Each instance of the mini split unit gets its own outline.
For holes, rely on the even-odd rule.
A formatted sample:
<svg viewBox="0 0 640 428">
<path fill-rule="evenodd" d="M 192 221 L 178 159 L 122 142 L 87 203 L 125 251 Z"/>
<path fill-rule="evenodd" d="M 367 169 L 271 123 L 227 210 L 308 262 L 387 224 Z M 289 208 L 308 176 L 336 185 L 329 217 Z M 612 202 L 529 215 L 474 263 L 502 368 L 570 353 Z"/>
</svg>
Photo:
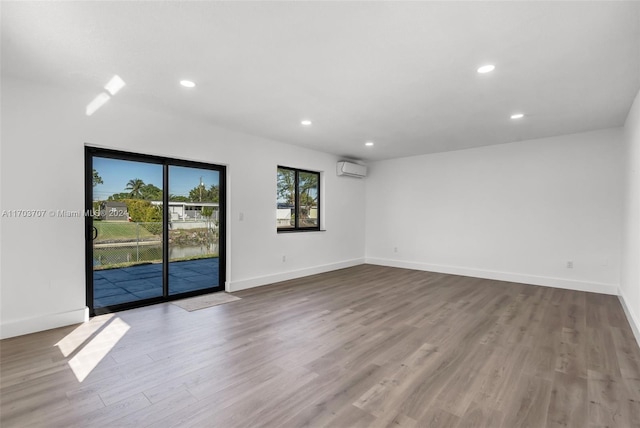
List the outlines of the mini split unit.
<svg viewBox="0 0 640 428">
<path fill-rule="evenodd" d="M 346 176 L 353 177 L 362 178 L 366 177 L 367 171 L 367 167 L 363 165 L 345 161 L 337 162 L 337 176 Z"/>
</svg>

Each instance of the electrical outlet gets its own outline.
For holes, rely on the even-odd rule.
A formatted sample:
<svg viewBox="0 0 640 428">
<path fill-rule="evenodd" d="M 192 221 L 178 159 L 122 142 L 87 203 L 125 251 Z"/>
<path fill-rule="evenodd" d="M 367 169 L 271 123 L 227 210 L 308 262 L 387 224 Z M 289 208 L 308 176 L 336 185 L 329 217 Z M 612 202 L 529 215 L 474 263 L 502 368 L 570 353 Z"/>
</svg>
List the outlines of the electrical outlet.
<svg viewBox="0 0 640 428">
<path fill-rule="evenodd" d="M 394 247 L 393 249 L 394 253 L 397 253 L 398 251 L 398 247 Z"/>
<path fill-rule="evenodd" d="M 286 255 L 283 255 L 282 258 L 282 262 L 286 262 Z"/>
<path fill-rule="evenodd" d="M 567 261 L 566 266 L 567 269 L 573 269 L 574 267 L 574 265 L 573 261 Z"/>
</svg>

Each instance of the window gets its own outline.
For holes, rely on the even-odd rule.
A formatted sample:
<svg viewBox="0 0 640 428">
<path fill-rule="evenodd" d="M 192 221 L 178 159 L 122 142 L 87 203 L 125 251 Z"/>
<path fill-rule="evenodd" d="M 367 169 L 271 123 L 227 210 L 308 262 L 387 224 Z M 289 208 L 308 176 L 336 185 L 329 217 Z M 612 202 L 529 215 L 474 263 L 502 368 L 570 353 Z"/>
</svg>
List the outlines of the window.
<svg viewBox="0 0 640 428">
<path fill-rule="evenodd" d="M 320 173 L 279 166 L 277 172 L 277 231 L 290 231 L 320 230 Z"/>
</svg>

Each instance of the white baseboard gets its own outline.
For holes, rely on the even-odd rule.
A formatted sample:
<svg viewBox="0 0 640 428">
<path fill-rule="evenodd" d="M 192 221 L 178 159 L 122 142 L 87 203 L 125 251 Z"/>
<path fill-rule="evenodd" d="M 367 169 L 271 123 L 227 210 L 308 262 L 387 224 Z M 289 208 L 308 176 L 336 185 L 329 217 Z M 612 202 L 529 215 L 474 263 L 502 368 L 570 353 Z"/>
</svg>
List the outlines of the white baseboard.
<svg viewBox="0 0 640 428">
<path fill-rule="evenodd" d="M 6 322 L 0 325 L 0 339 L 4 339 L 8 338 L 37 332 L 65 326 L 82 323 L 88 321 L 89 317 L 89 310 L 87 306 L 83 308 L 62 313 L 50 314 L 31 318 L 27 318 Z"/>
<path fill-rule="evenodd" d="M 292 271 L 285 272 L 247 279 L 232 281 L 229 283 L 226 291 L 233 292 L 256 287 L 274 283 L 298 278 L 331 271 L 355 266 L 364 264 L 364 258 L 359 258 L 341 262 L 323 265 Z"/>
<path fill-rule="evenodd" d="M 370 264 L 426 271 L 495 280 L 542 286 L 598 293 L 612 295 L 618 295 L 618 286 L 613 284 L 597 283 L 593 282 L 570 280 L 569 279 L 529 275 L 506 272 L 493 271 L 460 267 L 439 265 L 416 262 L 410 262 L 397 260 L 376 258 L 366 258 L 365 262 Z"/>
<path fill-rule="evenodd" d="M 620 292 L 618 296 L 628 321 L 635 337 L 637 343 L 640 347 L 640 319 L 627 304 L 625 299 L 624 293 Z"/>
</svg>

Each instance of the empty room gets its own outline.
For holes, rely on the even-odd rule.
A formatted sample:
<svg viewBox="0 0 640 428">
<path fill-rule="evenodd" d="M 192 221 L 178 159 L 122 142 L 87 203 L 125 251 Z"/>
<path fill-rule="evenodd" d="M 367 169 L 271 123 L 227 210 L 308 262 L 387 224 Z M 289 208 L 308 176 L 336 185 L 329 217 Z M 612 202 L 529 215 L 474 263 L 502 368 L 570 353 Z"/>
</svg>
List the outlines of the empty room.
<svg viewBox="0 0 640 428">
<path fill-rule="evenodd" d="M 391 427 L 640 427 L 640 3 L 633 1 L 468 2 L 198 1 L 1 1 L 0 66 L 0 426 L 5 427 Z"/>
</svg>

